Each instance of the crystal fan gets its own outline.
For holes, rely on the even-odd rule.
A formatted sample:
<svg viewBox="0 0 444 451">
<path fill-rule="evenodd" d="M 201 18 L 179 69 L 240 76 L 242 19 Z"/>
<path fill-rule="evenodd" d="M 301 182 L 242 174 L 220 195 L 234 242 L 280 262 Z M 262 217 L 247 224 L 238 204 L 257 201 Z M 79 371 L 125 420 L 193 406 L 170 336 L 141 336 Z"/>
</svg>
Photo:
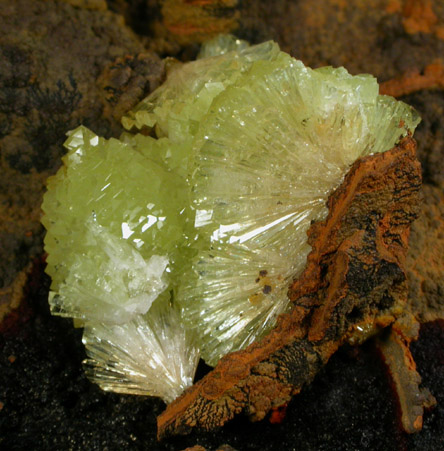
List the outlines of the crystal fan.
<svg viewBox="0 0 444 451">
<path fill-rule="evenodd" d="M 199 355 L 198 349 L 194 345 L 189 332 L 185 330 L 177 310 L 162 299 L 155 302 L 147 315 L 140 315 L 130 322 L 119 325 L 108 325 L 103 323 L 87 325 L 84 331 L 83 340 L 88 356 L 84 363 L 86 374 L 103 389 L 121 393 L 158 396 L 168 403 L 172 401 L 193 383 L 193 378 Z"/>
</svg>

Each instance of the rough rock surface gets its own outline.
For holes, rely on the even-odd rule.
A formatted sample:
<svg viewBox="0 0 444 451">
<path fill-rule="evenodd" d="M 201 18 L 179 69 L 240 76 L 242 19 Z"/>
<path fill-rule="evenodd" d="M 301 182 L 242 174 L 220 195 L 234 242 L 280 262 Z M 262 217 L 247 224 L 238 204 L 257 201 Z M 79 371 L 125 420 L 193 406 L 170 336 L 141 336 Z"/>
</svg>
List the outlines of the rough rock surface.
<svg viewBox="0 0 444 451">
<path fill-rule="evenodd" d="M 43 229 L 40 223 L 40 206 L 46 178 L 58 169 L 64 150 L 62 146 L 67 131 L 83 123 L 99 134 L 109 137 L 121 131 L 119 114 L 130 108 L 160 83 L 163 73 L 163 62 L 154 54 L 148 53 L 134 34 L 124 26 L 122 18 L 109 12 L 77 8 L 63 2 L 18 0 L 0 2 L 0 173 L 0 253 L 7 257 L 0 259 L 0 321 L 10 307 L 16 307 L 21 296 L 26 269 L 31 257 L 41 254 Z"/>
<path fill-rule="evenodd" d="M 130 0 L 124 3 L 114 0 L 109 0 L 111 7 L 123 13 L 129 22 L 142 34 L 153 33 L 158 40 L 157 44 L 179 54 L 184 54 L 184 47 L 176 43 L 188 43 L 188 53 L 198 50 L 194 44 L 212 36 L 219 31 L 231 32 L 255 44 L 270 39 L 277 40 L 282 49 L 311 67 L 317 67 L 327 65 L 344 66 L 353 74 L 367 72 L 376 75 L 382 82 L 411 71 L 420 72 L 444 53 L 444 4 L 439 0 L 319 0 L 281 0 L 270 2 L 251 0 L 169 0 L 165 2 L 152 0 Z"/>
<path fill-rule="evenodd" d="M 368 72 L 374 74 L 381 82 L 392 78 L 412 69 L 422 69 L 444 51 L 444 41 L 434 33 L 444 25 L 443 3 L 426 1 L 354 0 L 350 1 L 338 0 L 320 0 L 316 2 L 305 0 L 294 2 L 290 0 L 275 2 L 257 2 L 253 0 L 247 0 L 242 3 L 242 9 L 239 29 L 241 36 L 261 40 L 271 35 L 280 43 L 283 49 L 313 67 L 325 65 L 344 66 L 352 73 Z M 431 13 L 437 20 L 432 24 L 425 23 L 422 28 L 407 27 L 405 21 L 412 15 L 410 3 L 431 3 Z M 258 17 L 267 19 L 258 21 Z M 344 38 L 337 39 L 338 35 Z"/>
<path fill-rule="evenodd" d="M 413 225 L 410 241 L 410 247 L 407 261 L 409 288 L 409 302 L 411 310 L 421 322 L 433 321 L 444 317 L 444 279 L 443 275 L 444 261 L 444 194 L 442 189 L 428 184 L 423 187 L 421 212 L 419 218 Z"/>
<path fill-rule="evenodd" d="M 418 157 L 421 162 L 423 170 L 423 182 L 438 187 L 442 190 L 444 189 L 444 89 L 438 90 L 421 90 L 406 96 L 399 98 L 415 107 L 420 113 L 422 120 L 415 132 L 415 138 L 418 143 Z M 439 202 L 435 195 L 430 193 L 432 197 L 425 200 L 426 203 Z"/>
</svg>

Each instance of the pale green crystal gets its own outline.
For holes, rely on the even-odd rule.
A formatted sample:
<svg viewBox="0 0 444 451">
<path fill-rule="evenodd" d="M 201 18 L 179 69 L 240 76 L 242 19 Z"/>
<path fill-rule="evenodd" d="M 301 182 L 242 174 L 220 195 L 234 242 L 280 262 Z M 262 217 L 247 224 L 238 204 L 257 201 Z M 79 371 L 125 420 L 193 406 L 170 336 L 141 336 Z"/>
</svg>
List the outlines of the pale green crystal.
<svg viewBox="0 0 444 451">
<path fill-rule="evenodd" d="M 167 137 L 174 143 L 191 144 L 192 139 L 199 128 L 200 121 L 207 112 L 213 99 L 228 86 L 234 83 L 244 73 L 250 68 L 253 62 L 258 60 L 271 61 L 285 54 L 279 51 L 278 45 L 270 41 L 260 45 L 244 49 L 238 52 L 232 51 L 218 57 L 206 58 L 185 64 L 177 64 L 173 66 L 168 75 L 166 82 L 156 90 L 123 118 L 122 123 L 129 130 L 134 127 L 138 129 L 145 127 L 155 127 L 157 137 Z"/>
<path fill-rule="evenodd" d="M 183 206 L 187 203 L 186 191 L 180 178 L 174 175 L 130 146 L 114 139 L 108 141 L 98 137 L 84 127 L 80 127 L 72 132 L 66 144 L 69 151 L 64 158 L 64 167 L 48 181 L 48 189 L 42 207 L 45 214 L 42 221 L 46 228 L 45 248 L 48 253 L 48 272 L 52 278 L 50 301 L 53 312 L 80 319 L 123 323 L 140 314 L 146 313 L 154 299 L 171 284 L 170 274 L 183 257 L 178 248 L 183 236 L 187 219 Z"/>
<path fill-rule="evenodd" d="M 121 120 L 128 131 L 118 140 L 105 141 L 83 127 L 71 133 L 64 167 L 49 183 L 44 203 L 44 224 L 48 230 L 45 246 L 48 253 L 48 272 L 53 278 L 51 301 L 53 312 L 82 319 L 87 325 L 84 339 L 91 358 L 88 363 L 90 376 L 106 389 L 139 393 L 156 393 L 168 400 L 178 394 L 189 376 L 181 375 L 169 387 L 171 398 L 157 386 L 165 373 L 138 361 L 146 359 L 142 348 L 160 345 L 151 333 L 162 329 L 167 309 L 160 320 L 150 303 L 169 305 L 168 298 L 180 306 L 184 326 L 196 336 L 203 358 L 212 366 L 227 352 L 246 347 L 273 326 L 278 315 L 288 309 L 287 287 L 303 269 L 309 249 L 305 235 L 312 221 L 326 218 L 326 197 L 339 185 L 350 166 L 358 157 L 391 149 L 401 137 L 414 130 L 420 118 L 409 106 L 379 94 L 376 79 L 369 75 L 350 76 L 345 69 L 324 68 L 313 70 L 283 52 L 272 42 L 250 47 L 232 38 L 218 38 L 204 48 L 201 60 L 173 66 L 165 83 Z M 185 352 L 178 345 L 164 355 Z"/>
<path fill-rule="evenodd" d="M 234 51 L 239 52 L 244 50 L 251 46 L 249 44 L 247 41 L 239 39 L 232 35 L 225 34 L 223 35 L 219 35 L 212 39 L 203 43 L 197 57 L 199 59 L 206 58 L 223 55 L 223 54 Z M 257 53 L 257 47 L 255 51 Z"/>
<path fill-rule="evenodd" d="M 391 98 L 378 95 L 378 84 L 371 75 L 350 76 L 345 69 L 326 68 L 311 70 L 298 61 L 284 55 L 272 61 L 257 61 L 241 76 L 214 99 L 208 112 L 202 119 L 193 142 L 194 168 L 191 183 L 196 214 L 195 225 L 199 233 L 199 251 L 180 287 L 179 296 L 185 322 L 199 334 L 202 357 L 213 366 L 225 353 L 246 347 L 274 325 L 276 316 L 288 308 L 287 290 L 290 283 L 302 271 L 310 248 L 306 242 L 306 233 L 312 221 L 324 219 L 327 213 L 325 204 L 329 193 L 339 184 L 352 163 L 361 156 L 390 149 L 407 131 L 415 128 L 419 118 L 411 108 Z"/>
</svg>

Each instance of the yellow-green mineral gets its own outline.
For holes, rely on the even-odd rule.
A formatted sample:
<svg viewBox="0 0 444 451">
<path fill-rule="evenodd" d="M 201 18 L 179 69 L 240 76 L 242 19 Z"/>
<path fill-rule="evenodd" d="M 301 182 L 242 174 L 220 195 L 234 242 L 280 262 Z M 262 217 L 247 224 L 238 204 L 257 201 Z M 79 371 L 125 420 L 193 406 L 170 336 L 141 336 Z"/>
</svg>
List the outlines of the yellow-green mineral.
<svg viewBox="0 0 444 451">
<path fill-rule="evenodd" d="M 312 70 L 280 50 L 274 42 L 249 47 L 245 42 L 225 37 L 206 45 L 197 61 L 173 66 L 165 83 L 121 120 L 127 130 L 119 139 L 104 140 L 82 126 L 70 133 L 63 167 L 49 182 L 43 205 L 49 273 L 53 279 L 50 300 L 53 313 L 79 318 L 86 325 L 84 338 L 90 357 L 87 365 L 90 376 L 108 390 L 143 393 L 159 394 L 169 402 L 191 383 L 197 361 L 197 348 L 206 362 L 213 366 L 225 353 L 244 348 L 274 326 L 277 316 L 288 309 L 287 289 L 292 280 L 302 272 L 310 249 L 305 236 L 311 222 L 327 216 L 326 201 L 330 192 L 339 185 L 352 163 L 362 156 L 390 149 L 420 122 L 416 112 L 406 104 L 378 94 L 378 84 L 372 75 L 351 76 L 345 69 L 324 68 Z M 170 377 L 161 365 L 139 363 L 150 350 L 157 330 L 174 344 L 161 359 L 175 363 L 180 377 Z M 136 366 L 142 377 L 128 377 Z M 164 378 L 167 385 L 156 390 Z M 165 320 L 171 311 L 171 322 Z"/>
</svg>

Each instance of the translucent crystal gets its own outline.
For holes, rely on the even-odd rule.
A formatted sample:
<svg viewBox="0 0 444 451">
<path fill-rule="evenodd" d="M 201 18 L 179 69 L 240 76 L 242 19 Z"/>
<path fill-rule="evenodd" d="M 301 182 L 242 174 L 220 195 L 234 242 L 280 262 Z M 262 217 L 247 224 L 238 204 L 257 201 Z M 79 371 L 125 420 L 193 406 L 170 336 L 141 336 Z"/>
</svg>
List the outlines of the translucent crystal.
<svg viewBox="0 0 444 451">
<path fill-rule="evenodd" d="M 232 51 L 236 51 L 239 52 L 249 47 L 249 43 L 247 41 L 239 39 L 232 35 L 228 34 L 222 34 L 224 35 L 219 35 L 212 39 L 203 43 L 200 50 L 197 58 L 199 59 L 212 57 L 215 56 L 219 56 Z"/>
<path fill-rule="evenodd" d="M 130 394 L 158 396 L 168 403 L 172 401 L 193 383 L 194 374 L 198 363 L 199 354 L 191 336 L 184 328 L 177 311 L 162 299 L 155 302 L 147 315 L 140 315 L 131 321 L 122 325 L 92 324 L 85 326 L 83 341 L 89 358 L 83 362 L 87 376 L 104 390 Z"/>
<path fill-rule="evenodd" d="M 185 323 L 198 334 L 203 359 L 214 366 L 223 354 L 246 347 L 272 327 L 277 316 L 288 308 L 287 290 L 290 282 L 302 272 L 310 248 L 306 242 L 306 233 L 312 221 L 324 219 L 327 213 L 325 205 L 329 194 L 339 184 L 352 163 L 361 156 L 390 149 L 407 131 L 415 128 L 419 118 L 409 107 L 388 97 L 379 96 L 377 81 L 370 75 L 352 77 L 343 69 L 324 68 L 312 71 L 297 60 L 283 56 L 272 61 L 257 61 L 241 76 L 214 99 L 207 114 L 202 118 L 193 143 L 194 167 L 191 180 L 194 207 L 196 211 L 195 225 L 199 233 L 198 252 L 180 286 L 178 299 L 182 306 Z"/>
<path fill-rule="evenodd" d="M 378 94 L 377 81 L 370 75 L 351 76 L 345 69 L 324 68 L 312 70 L 280 50 L 277 44 L 270 42 L 251 47 L 232 38 L 218 38 L 202 50 L 202 60 L 173 66 L 165 83 L 121 120 L 128 131 L 118 140 L 103 140 L 81 126 L 71 134 L 63 167 L 49 183 L 43 206 L 49 274 L 54 278 L 50 300 L 53 312 L 81 319 L 86 324 L 85 341 L 88 348 L 90 375 L 106 389 L 138 393 L 155 392 L 170 400 L 157 385 L 162 378 L 171 380 L 153 366 L 141 350 L 160 346 L 155 334 L 164 329 L 166 310 L 160 320 L 154 306 L 171 293 L 173 305 L 179 305 L 184 326 L 195 334 L 204 359 L 213 366 L 225 353 L 245 347 L 271 329 L 278 315 L 289 308 L 287 293 L 290 282 L 302 272 L 309 249 L 305 235 L 312 221 L 325 219 L 327 196 L 339 185 L 350 166 L 358 157 L 391 149 L 401 137 L 414 130 L 420 118 L 409 106 Z M 163 355 L 182 363 L 184 350 L 175 345 Z M 184 372 L 174 380 L 184 388 L 189 382 Z M 146 388 L 150 379 L 156 388 Z"/>
<path fill-rule="evenodd" d="M 48 181 L 48 191 L 45 195 L 42 207 L 45 214 L 42 221 L 46 228 L 45 248 L 48 253 L 47 271 L 52 277 L 50 302 L 53 313 L 82 319 L 118 323 L 124 323 L 136 315 L 146 313 L 152 302 L 170 285 L 171 275 L 181 258 L 177 244 L 182 240 L 186 220 L 184 206 L 187 202 L 181 180 L 131 146 L 114 139 L 108 141 L 98 137 L 84 127 L 80 127 L 72 132 L 66 144 L 69 150 L 64 159 L 64 167 Z"/>
<path fill-rule="evenodd" d="M 244 73 L 250 68 L 252 63 L 257 60 L 271 61 L 282 55 L 277 44 L 271 41 L 252 47 L 246 48 L 237 52 L 232 51 L 210 58 L 205 58 L 185 64 L 177 64 L 173 66 L 168 75 L 166 82 L 156 90 L 123 118 L 122 123 L 129 131 L 133 128 L 154 127 L 157 137 L 168 137 L 173 143 L 190 144 L 194 135 L 199 127 L 199 122 L 208 110 L 213 99 L 228 86 L 232 84 Z"/>
</svg>

